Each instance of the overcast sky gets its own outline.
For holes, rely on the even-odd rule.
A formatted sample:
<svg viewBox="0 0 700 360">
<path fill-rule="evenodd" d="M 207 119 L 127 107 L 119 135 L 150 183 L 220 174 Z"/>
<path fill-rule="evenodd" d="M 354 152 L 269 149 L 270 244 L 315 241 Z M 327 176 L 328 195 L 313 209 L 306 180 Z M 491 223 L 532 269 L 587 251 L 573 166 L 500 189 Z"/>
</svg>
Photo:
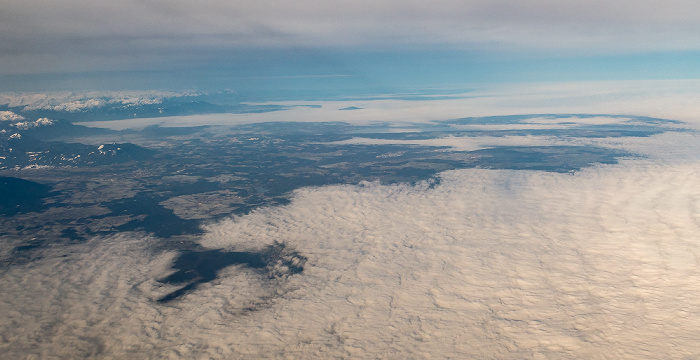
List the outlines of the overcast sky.
<svg viewBox="0 0 700 360">
<path fill-rule="evenodd" d="M 512 1 L 501 0 L 429 1 L 362 0 L 348 1 L 238 1 L 208 0 L 196 1 L 128 0 L 117 2 L 78 0 L 41 1 L 35 0 L 4 0 L 0 15 L 0 74 L 18 74 L 60 72 L 183 70 L 197 72 L 223 69 L 259 75 L 348 75 L 367 74 L 365 68 L 385 67 L 401 58 L 407 65 L 398 68 L 404 72 L 417 67 L 454 69 L 459 64 L 475 67 L 482 73 L 534 73 L 534 78 L 552 69 L 557 73 L 594 72 L 608 62 L 613 67 L 607 72 L 619 72 L 625 68 L 624 63 L 632 63 L 633 74 L 626 77 L 673 78 L 696 77 L 698 65 L 694 55 L 700 48 L 700 2 L 688 0 L 652 1 L 592 0 L 580 1 L 534 0 Z M 544 69 L 533 64 L 541 60 L 546 64 Z M 262 67 L 275 69 L 259 72 Z"/>
</svg>

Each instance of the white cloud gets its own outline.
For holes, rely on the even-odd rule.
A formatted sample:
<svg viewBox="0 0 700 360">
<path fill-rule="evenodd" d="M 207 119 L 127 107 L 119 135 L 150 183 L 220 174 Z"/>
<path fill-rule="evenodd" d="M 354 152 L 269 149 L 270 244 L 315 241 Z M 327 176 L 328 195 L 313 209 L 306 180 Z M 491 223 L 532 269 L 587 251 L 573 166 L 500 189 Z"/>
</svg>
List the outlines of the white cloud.
<svg viewBox="0 0 700 360">
<path fill-rule="evenodd" d="M 133 106 L 157 104 L 162 102 L 165 98 L 173 98 L 194 95 L 198 93 L 185 91 L 179 92 L 151 90 L 146 90 L 142 91 L 95 91 L 73 92 L 50 92 L 46 93 L 30 92 L 16 93 L 18 92 L 0 92 L 0 105 L 6 105 L 12 108 L 20 108 L 25 111 L 32 110 L 51 110 L 67 112 L 75 112 L 98 107 L 104 106 L 108 104 L 114 104 L 126 106 Z"/>
<path fill-rule="evenodd" d="M 53 106 L 52 110 L 61 111 L 71 112 L 75 112 L 98 107 L 104 106 L 106 103 L 106 101 L 99 99 L 87 99 L 83 100 L 79 100 L 62 103 L 57 105 Z"/>
<path fill-rule="evenodd" d="M 115 129 L 140 128 L 150 125 L 170 126 L 227 125 L 268 122 L 346 122 L 360 125 L 382 123 L 389 123 L 396 127 L 418 123 L 427 123 L 435 121 L 456 119 L 468 116 L 518 115 L 523 114 L 596 114 L 649 116 L 688 122 L 684 125 L 700 129 L 700 109 L 697 105 L 697 99 L 700 94 L 700 81 L 695 80 L 671 81 L 616 81 L 582 82 L 506 85 L 483 85 L 473 92 L 455 95 L 447 99 L 404 100 L 388 99 L 349 99 L 341 101 L 297 101 L 250 103 L 254 105 L 275 105 L 290 106 L 288 110 L 263 113 L 239 114 L 213 114 L 91 122 L 82 123 L 82 125 Z M 587 118 L 570 117 L 566 121 L 587 124 L 626 120 L 605 117 Z M 521 124 L 522 128 L 563 126 L 544 122 L 540 124 Z M 362 108 L 352 111 L 337 111 L 350 105 Z M 321 105 L 321 107 L 308 107 L 304 105 Z M 565 121 L 558 117 L 558 121 Z"/>
<path fill-rule="evenodd" d="M 410 145 L 448 147 L 452 150 L 459 151 L 469 151 L 506 146 L 590 146 L 620 150 L 630 153 L 654 159 L 671 159 L 675 161 L 700 161 L 700 155 L 697 151 L 695 144 L 700 142 L 700 136 L 693 132 L 666 132 L 646 137 L 604 137 L 600 138 L 578 137 L 532 136 L 533 135 L 495 137 L 491 136 L 449 136 L 441 138 L 418 140 L 408 140 L 376 139 L 357 137 L 348 140 L 333 142 L 333 144 L 389 145 Z"/>
<path fill-rule="evenodd" d="M 70 357 L 108 355 L 114 357 L 200 357 L 219 358 L 264 357 L 324 358 L 335 357 L 372 358 L 382 357 L 543 358 L 683 358 L 700 352 L 695 336 L 700 329 L 698 285 L 700 244 L 700 172 L 697 160 L 681 161 L 671 158 L 636 160 L 564 174 L 525 171 L 461 170 L 443 173 L 440 186 L 379 185 L 375 183 L 298 189 L 290 205 L 264 209 L 209 226 L 202 245 L 237 250 L 257 250 L 278 240 L 309 258 L 304 272 L 275 287 L 268 287 L 259 275 L 241 268 L 229 268 L 219 280 L 205 285 L 168 307 L 153 302 L 169 290 L 152 280 L 167 275 L 167 264 L 174 254 L 151 255 L 147 240 L 122 237 L 92 240 L 88 245 L 64 250 L 76 252 L 66 260 L 53 253 L 32 264 L 10 268 L 0 279 L 0 313 L 5 314 L 0 331 L 9 341 L 2 345 L 7 356 L 31 354 Z M 257 311 L 243 311 L 252 305 Z"/>
<path fill-rule="evenodd" d="M 700 141 L 694 132 L 670 132 L 643 138 L 566 139 L 574 144 L 589 144 L 640 152 L 649 158 L 589 168 L 571 174 L 476 169 L 442 172 L 440 185 L 382 185 L 375 183 L 297 189 L 289 205 L 267 208 L 209 225 L 201 243 L 204 247 L 256 251 L 279 240 L 308 258 L 304 272 L 275 283 L 243 267 L 229 267 L 215 280 L 165 306 L 154 301 L 174 289 L 155 281 L 167 275 L 174 252 L 158 253 L 148 246 L 156 241 L 133 233 L 94 239 L 85 244 L 45 249 L 41 260 L 5 268 L 0 279 L 0 351 L 9 357 L 218 358 L 378 358 L 382 357 L 529 358 L 689 358 L 700 353 L 695 335 L 700 331 L 700 282 Z M 482 97 L 439 101 L 351 101 L 362 110 L 337 111 L 349 102 L 324 103 L 321 109 L 299 108 L 277 113 L 224 116 L 252 121 L 268 121 L 292 115 L 308 121 L 354 118 L 356 123 L 404 120 L 409 123 L 460 117 L 528 113 L 602 113 L 661 116 L 697 125 L 697 82 L 652 82 L 643 87 L 636 84 L 541 85 L 480 93 Z M 528 136 L 518 137 L 432 140 L 464 145 L 550 144 L 557 139 Z M 609 123 L 610 118 L 567 118 L 576 122 Z M 538 125 L 558 126 L 557 122 L 542 118 Z M 174 119 L 193 125 L 191 116 Z M 190 205 L 199 200 L 181 198 Z"/>
<path fill-rule="evenodd" d="M 40 118 L 35 121 L 25 121 L 17 122 L 10 125 L 22 130 L 27 130 L 33 128 L 44 126 L 52 125 L 54 122 L 53 120 L 46 118 Z"/>
<path fill-rule="evenodd" d="M 582 145 L 582 139 L 564 139 L 555 137 L 543 136 L 504 136 L 500 137 L 486 136 L 448 136 L 446 137 L 430 139 L 410 140 L 379 139 L 356 137 L 348 140 L 338 141 L 331 143 L 336 145 L 349 144 L 374 145 L 408 145 L 429 146 L 448 147 L 456 151 L 472 151 L 500 146 L 553 146 Z"/>
<path fill-rule="evenodd" d="M 624 123 L 632 120 L 629 118 L 602 116 L 581 117 L 573 115 L 575 116 L 554 116 L 534 117 L 522 120 L 522 123 L 529 124 L 538 125 L 544 128 L 566 128 L 573 124 L 578 125 L 607 125 Z"/>
<path fill-rule="evenodd" d="M 0 121 L 19 121 L 24 120 L 24 117 L 15 113 L 11 111 L 0 111 Z"/>
</svg>

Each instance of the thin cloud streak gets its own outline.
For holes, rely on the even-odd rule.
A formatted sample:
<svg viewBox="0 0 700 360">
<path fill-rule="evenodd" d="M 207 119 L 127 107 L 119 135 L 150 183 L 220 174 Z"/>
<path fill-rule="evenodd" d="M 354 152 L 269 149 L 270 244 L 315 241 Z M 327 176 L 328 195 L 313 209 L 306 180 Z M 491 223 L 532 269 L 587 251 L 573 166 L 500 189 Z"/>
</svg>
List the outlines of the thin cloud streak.
<svg viewBox="0 0 700 360">
<path fill-rule="evenodd" d="M 384 100 L 300 101 L 249 103 L 253 105 L 279 105 L 289 107 L 287 110 L 255 114 L 212 114 L 90 122 L 81 123 L 82 125 L 115 129 L 140 128 L 151 125 L 170 126 L 175 127 L 205 125 L 230 125 L 266 122 L 318 122 L 337 121 L 359 124 L 391 123 L 398 126 L 402 125 L 455 119 L 467 116 L 484 116 L 530 114 L 596 114 L 649 116 L 687 122 L 687 126 L 700 130 L 700 109 L 697 105 L 697 99 L 700 94 L 700 80 L 684 80 L 662 81 L 565 82 L 560 83 L 485 85 L 472 92 L 445 99 L 428 99 L 419 101 L 395 99 Z M 349 106 L 362 108 L 351 111 L 337 111 Z"/>
</svg>

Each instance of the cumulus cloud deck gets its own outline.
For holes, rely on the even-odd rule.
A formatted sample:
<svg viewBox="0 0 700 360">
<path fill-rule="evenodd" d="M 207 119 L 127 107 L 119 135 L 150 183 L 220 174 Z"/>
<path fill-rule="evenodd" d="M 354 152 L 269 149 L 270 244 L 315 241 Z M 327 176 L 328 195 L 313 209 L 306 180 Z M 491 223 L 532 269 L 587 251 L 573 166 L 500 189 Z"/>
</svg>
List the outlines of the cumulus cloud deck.
<svg viewBox="0 0 700 360">
<path fill-rule="evenodd" d="M 5 354 L 60 354 L 68 344 L 86 354 L 104 352 L 117 356 L 195 356 L 231 357 L 288 355 L 302 357 L 354 356 L 361 357 L 445 355 L 471 357 L 650 357 L 678 357 L 696 355 L 700 350 L 691 340 L 700 329 L 694 311 L 700 304 L 692 294 L 697 293 L 700 186 L 697 166 L 635 162 L 584 170 L 574 175 L 517 171 L 463 170 L 444 173 L 439 187 L 396 185 L 335 186 L 297 190 L 290 206 L 266 209 L 211 225 L 202 243 L 207 247 L 258 250 L 281 239 L 309 258 L 304 272 L 289 278 L 282 297 L 271 297 L 281 289 L 266 288 L 251 271 L 235 272 L 205 285 L 173 307 L 163 308 L 155 302 L 144 302 L 142 296 L 157 298 L 160 286 L 147 274 L 165 273 L 168 255 L 152 258 L 142 255 L 140 242 L 110 239 L 94 240 L 90 250 L 75 255 L 74 261 L 46 260 L 30 267 L 10 269 L 2 279 L 2 312 L 10 316 L 1 332 L 10 334 L 9 326 L 26 328 L 15 334 Z M 241 315 L 241 307 L 253 305 L 261 298 L 274 299 L 258 311 Z M 60 339 L 47 344 L 21 334 L 37 331 Z M 65 284 L 47 294 L 43 288 L 23 284 Z M 185 322 L 201 330 L 188 332 Z M 40 305 L 34 301 L 40 293 L 45 298 Z M 36 306 L 52 311 L 27 311 Z M 119 278 L 106 275 L 119 270 Z"/>
</svg>

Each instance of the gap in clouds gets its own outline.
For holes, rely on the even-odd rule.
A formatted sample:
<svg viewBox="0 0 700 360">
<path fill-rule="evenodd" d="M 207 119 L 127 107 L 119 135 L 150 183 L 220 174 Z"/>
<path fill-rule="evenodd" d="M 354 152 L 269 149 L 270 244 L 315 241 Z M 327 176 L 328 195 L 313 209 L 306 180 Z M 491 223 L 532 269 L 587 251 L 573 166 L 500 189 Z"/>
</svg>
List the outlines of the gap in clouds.
<svg viewBox="0 0 700 360">
<path fill-rule="evenodd" d="M 220 249 L 208 250 L 204 249 L 198 250 L 187 250 L 179 253 L 173 262 L 172 267 L 177 271 L 158 281 L 165 284 L 178 285 L 186 284 L 156 300 L 160 303 L 166 303 L 176 300 L 185 294 L 194 290 L 200 285 L 217 279 L 221 270 L 227 267 L 235 265 L 243 265 L 266 273 L 268 281 L 279 281 L 285 278 L 302 272 L 307 258 L 293 251 L 289 251 L 284 243 L 276 241 L 259 252 L 247 252 L 225 251 Z"/>
</svg>

